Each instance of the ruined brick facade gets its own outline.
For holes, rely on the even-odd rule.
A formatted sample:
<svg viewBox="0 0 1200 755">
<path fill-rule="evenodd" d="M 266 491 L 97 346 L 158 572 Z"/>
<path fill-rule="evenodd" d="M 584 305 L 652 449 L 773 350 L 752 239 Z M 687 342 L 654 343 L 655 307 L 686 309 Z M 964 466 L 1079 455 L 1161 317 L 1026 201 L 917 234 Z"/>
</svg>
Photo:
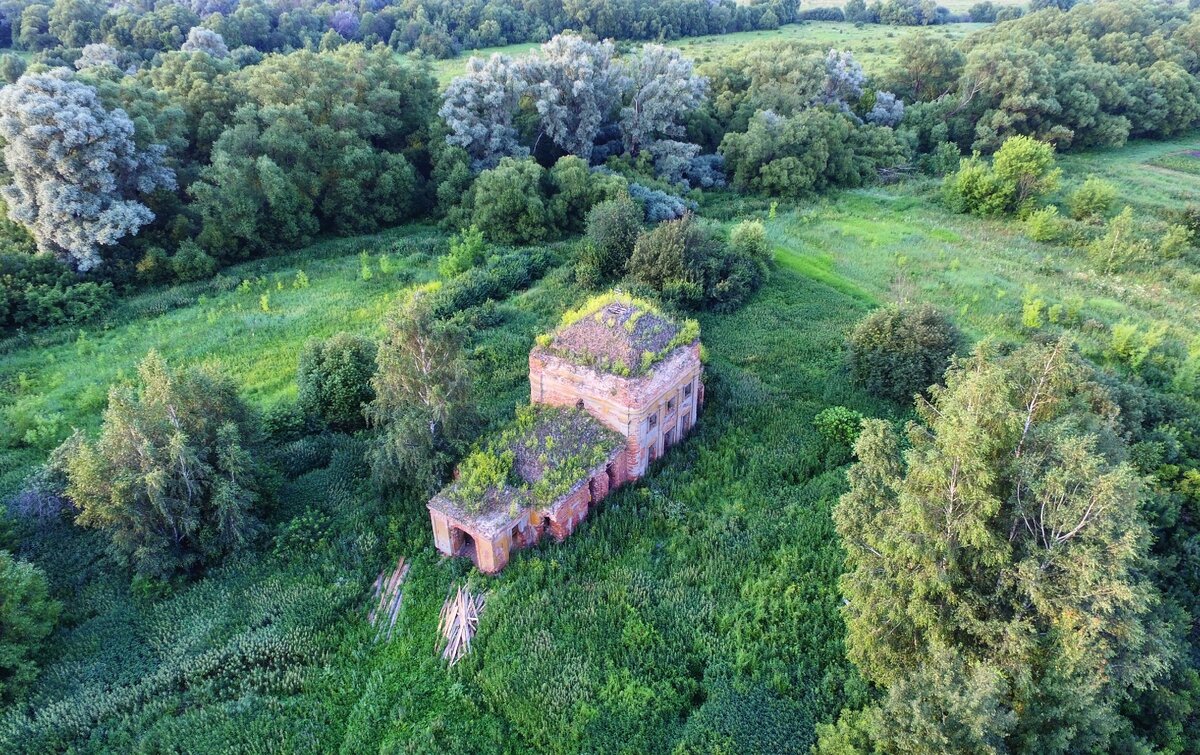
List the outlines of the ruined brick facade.
<svg viewBox="0 0 1200 755">
<path fill-rule="evenodd" d="M 606 373 L 536 348 L 530 354 L 531 401 L 535 403 L 582 408 L 603 424 L 626 438 L 625 480 L 637 479 L 644 474 L 650 462 L 662 456 L 666 450 L 688 434 L 694 424 L 704 397 L 699 341 L 677 349 L 643 376 L 629 377 Z"/>
<path fill-rule="evenodd" d="M 531 404 L 581 409 L 605 427 L 624 437 L 624 446 L 618 446 L 550 505 L 539 507 L 495 506 L 477 515 L 466 514 L 443 490 L 428 503 L 436 546 L 444 555 L 470 557 L 484 573 L 496 573 L 507 564 L 511 550 L 532 546 L 547 534 L 559 542 L 571 534 L 592 508 L 616 488 L 645 474 L 649 465 L 690 432 L 705 400 L 699 339 L 670 348 L 678 340 L 679 328 L 664 318 L 639 320 L 635 315 L 632 325 L 643 324 L 662 347 L 664 330 L 669 344 L 647 358 L 634 347 L 629 358 L 651 362 L 636 374 L 604 368 L 548 346 L 536 346 L 529 355 Z M 629 319 L 629 303 L 598 311 L 588 326 L 603 331 L 596 338 L 618 339 L 620 348 L 629 349 L 638 329 L 623 326 Z"/>
</svg>

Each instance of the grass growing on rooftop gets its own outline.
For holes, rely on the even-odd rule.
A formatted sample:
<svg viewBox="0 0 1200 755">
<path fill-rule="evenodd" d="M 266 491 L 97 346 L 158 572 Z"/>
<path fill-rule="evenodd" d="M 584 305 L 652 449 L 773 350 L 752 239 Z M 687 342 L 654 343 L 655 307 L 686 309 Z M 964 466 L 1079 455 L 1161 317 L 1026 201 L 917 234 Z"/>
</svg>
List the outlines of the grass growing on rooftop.
<svg viewBox="0 0 1200 755">
<path fill-rule="evenodd" d="M 548 352 L 621 376 L 643 375 L 677 349 L 695 342 L 700 336 L 700 325 L 695 319 L 677 318 L 666 313 L 650 301 L 614 290 L 593 297 L 580 306 L 563 314 L 555 331 L 537 336 L 537 345 Z M 640 356 L 631 365 L 622 359 L 602 356 L 587 350 L 590 344 L 576 345 L 560 343 L 573 328 L 590 319 L 600 326 L 598 337 L 627 340 L 640 351 Z M 607 311 L 615 305 L 624 310 L 624 321 L 618 322 L 617 317 Z M 671 331 L 671 338 L 663 343 L 659 337 L 667 331 Z"/>
</svg>

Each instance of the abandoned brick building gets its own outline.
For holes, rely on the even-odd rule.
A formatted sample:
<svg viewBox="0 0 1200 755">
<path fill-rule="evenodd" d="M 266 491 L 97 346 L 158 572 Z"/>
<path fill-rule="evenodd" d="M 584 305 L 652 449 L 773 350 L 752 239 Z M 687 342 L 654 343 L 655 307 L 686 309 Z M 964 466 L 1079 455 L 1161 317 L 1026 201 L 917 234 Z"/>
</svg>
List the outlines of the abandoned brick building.
<svg viewBox="0 0 1200 755">
<path fill-rule="evenodd" d="M 506 566 L 511 550 L 535 545 L 546 532 L 561 542 L 610 491 L 645 474 L 648 465 L 686 435 L 694 425 L 704 399 L 698 325 L 694 321 L 677 322 L 643 301 L 615 292 L 597 298 L 566 316 L 556 330 L 539 338 L 529 357 L 532 406 L 520 408 L 515 422 L 466 458 L 456 471 L 455 480 L 428 502 L 436 547 L 445 555 L 470 557 L 481 571 L 494 574 Z"/>
</svg>

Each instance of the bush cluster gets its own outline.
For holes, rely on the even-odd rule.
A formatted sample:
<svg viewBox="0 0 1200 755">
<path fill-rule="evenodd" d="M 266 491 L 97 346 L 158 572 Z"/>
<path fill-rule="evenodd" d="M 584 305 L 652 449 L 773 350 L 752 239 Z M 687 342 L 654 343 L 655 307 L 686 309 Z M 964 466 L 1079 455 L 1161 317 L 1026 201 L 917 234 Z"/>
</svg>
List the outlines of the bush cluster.
<svg viewBox="0 0 1200 755">
<path fill-rule="evenodd" d="M 441 319 L 448 318 L 461 311 L 481 305 L 490 299 L 503 299 L 509 294 L 522 289 L 539 279 L 559 261 L 559 256 L 553 249 L 546 247 L 531 247 L 512 251 L 492 257 L 485 265 L 472 268 L 441 285 L 432 294 L 431 307 L 435 317 Z"/>
<path fill-rule="evenodd" d="M 1035 201 L 1057 188 L 1062 172 L 1055 165 L 1053 145 L 1025 136 L 1014 136 L 1005 141 L 989 164 L 977 154 L 963 161 L 956 172 L 947 176 L 944 183 L 944 194 L 947 204 L 956 211 L 980 215 L 1028 214 L 1034 210 Z"/>
<path fill-rule="evenodd" d="M 873 312 L 855 327 L 847 342 L 847 361 L 851 378 L 855 383 L 874 395 L 905 403 L 940 381 L 952 358 L 962 344 L 963 338 L 956 326 L 944 315 L 928 304 L 916 305 L 895 305 L 881 308 Z"/>
<path fill-rule="evenodd" d="M 371 381 L 375 371 L 376 344 L 369 339 L 347 333 L 339 333 L 325 340 L 310 339 L 301 351 L 297 372 L 298 402 L 302 411 L 320 418 L 332 426 L 345 431 L 365 426 L 364 408 L 374 397 Z"/>
<path fill-rule="evenodd" d="M 694 308 L 708 306 L 717 311 L 729 311 L 738 308 L 767 278 L 771 253 L 761 221 L 745 221 L 734 228 L 727 243 L 691 214 L 679 219 L 662 223 L 640 234 L 626 266 L 630 280 L 653 289 L 666 300 L 679 305 Z"/>
<path fill-rule="evenodd" d="M 525 244 L 539 241 L 568 232 L 579 232 L 589 210 L 598 203 L 621 196 L 627 192 L 627 182 L 615 173 L 591 170 L 579 157 L 569 155 L 561 158 L 547 171 L 531 158 L 522 159 L 504 158 L 497 167 L 482 172 L 474 182 L 471 197 L 471 222 L 491 240 L 502 244 Z"/>
<path fill-rule="evenodd" d="M 105 315 L 114 303 L 114 289 L 111 282 L 81 279 L 60 262 L 48 257 L 0 253 L 0 332 L 26 328 L 34 328 L 88 322 Z"/>
</svg>

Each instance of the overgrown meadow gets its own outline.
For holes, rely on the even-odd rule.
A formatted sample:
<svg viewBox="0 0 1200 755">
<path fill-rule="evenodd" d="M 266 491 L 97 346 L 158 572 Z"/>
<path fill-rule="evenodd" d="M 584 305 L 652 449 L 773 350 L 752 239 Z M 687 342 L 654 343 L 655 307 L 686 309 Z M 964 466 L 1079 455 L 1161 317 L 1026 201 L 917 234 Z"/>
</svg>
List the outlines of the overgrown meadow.
<svg viewBox="0 0 1200 755">
<path fill-rule="evenodd" d="M 815 741 L 814 726 L 865 702 L 866 687 L 845 657 L 838 582 L 842 555 L 829 513 L 845 485 L 845 456 L 826 449 L 812 429 L 812 416 L 831 404 L 901 421 L 909 409 L 868 398 L 847 385 L 840 355 L 845 334 L 869 308 L 905 293 L 950 309 L 971 335 L 1023 340 L 1055 327 L 1071 331 L 1091 357 L 1117 361 L 1115 326 L 1194 338 L 1199 327 L 1194 273 L 1097 276 L 1068 248 L 1028 241 L 1017 222 L 950 214 L 935 203 L 936 184 L 918 181 L 896 187 L 840 193 L 790 207 L 714 193 L 700 211 L 720 218 L 763 217 L 776 247 L 776 266 L 768 284 L 734 315 L 701 314 L 708 364 L 708 404 L 697 430 L 641 482 L 611 497 L 567 542 L 520 552 L 499 577 L 483 578 L 461 560 L 441 560 L 433 549 L 422 499 L 381 497 L 369 482 L 361 437 L 283 431 L 272 453 L 281 473 L 263 544 L 162 595 L 134 593 L 120 570 L 109 566 L 101 534 L 55 521 L 29 540 L 66 607 L 32 696 L 0 721 L 0 742 L 6 751 L 484 752 L 553 751 L 797 752 Z M 325 242 L 300 253 L 230 268 L 214 281 L 147 293 L 126 301 L 106 322 L 12 338 L 3 344 L 0 379 L 4 386 L 0 492 L 10 493 L 72 428 L 97 426 L 109 383 L 130 377 L 134 364 L 153 347 L 175 363 L 217 362 L 262 413 L 293 400 L 296 357 L 305 340 L 343 330 L 372 334 L 389 305 L 409 287 L 433 279 L 446 239 L 429 227 L 405 227 L 382 235 Z M 470 356 L 484 423 L 498 427 L 527 396 L 526 355 L 536 335 L 581 301 L 566 253 L 556 249 L 559 263 L 531 286 L 469 311 Z M 1189 139 L 1064 158 L 1068 183 L 1095 172 L 1118 182 L 1123 200 L 1144 211 L 1175 207 L 1200 193 L 1200 178 L 1190 162 L 1200 141 Z M 450 671 L 434 652 L 438 611 L 451 586 L 466 579 L 489 595 L 473 654 Z M 371 580 L 402 555 L 412 562 L 394 640 L 378 644 L 365 618 Z"/>
<path fill-rule="evenodd" d="M 121 579 L 102 577 L 100 539 L 63 523 L 44 537 L 47 561 L 57 588 L 71 594 L 71 615 L 54 641 L 50 666 L 23 715 L 5 721 L 6 740 L 34 750 L 150 748 L 159 743 L 186 750 L 232 747 L 363 751 L 389 744 L 419 750 L 603 749 L 621 741 L 636 751 L 669 749 L 670 742 L 708 743 L 715 731 L 732 743 L 761 742 L 763 750 L 783 747 L 848 702 L 859 688 L 841 649 L 837 591 L 838 551 L 828 511 L 843 485 L 837 459 L 826 460 L 810 428 L 811 416 L 829 403 L 848 403 L 874 415 L 889 412 L 841 388 L 837 350 L 843 333 L 868 306 L 819 282 L 783 271 L 755 302 L 733 317 L 710 316 L 702 323 L 710 350 L 710 407 L 699 431 L 644 484 L 616 495 L 569 542 L 520 554 L 500 578 L 474 579 L 490 593 L 487 616 L 470 660 L 448 673 L 433 651 L 437 611 L 452 582 L 467 572 L 462 563 L 436 559 L 422 500 L 380 500 L 367 483 L 360 442 L 344 436 L 303 437 L 278 449 L 286 474 L 272 518 L 279 535 L 260 554 L 222 565 L 195 584 L 157 602 L 131 594 Z M 379 309 L 409 282 L 426 276 L 422 253 L 399 256 L 389 278 L 379 271 L 379 251 L 427 241 L 401 233 L 348 246 L 340 258 L 321 247 L 303 259 L 308 288 L 293 287 L 300 267 L 264 271 L 227 290 L 158 315 L 145 314 L 52 346 L 16 348 L 12 361 L 39 390 L 45 412 L 76 406 L 64 423 L 95 422 L 104 384 L 151 345 L 176 359 L 220 358 L 263 409 L 288 396 L 292 361 L 304 337 L 327 328 L 369 328 Z M 499 421 L 527 396 L 525 357 L 535 335 L 578 299 L 561 269 L 497 307 L 498 324 L 475 331 L 472 356 L 486 415 Z M 401 553 L 413 561 L 396 639 L 376 646 L 365 622 L 365 593 L 375 573 Z M 244 357 L 252 328 L 271 333 L 262 361 Z M 87 373 L 93 349 L 110 347 L 113 374 Z M 765 704 L 781 711 L 773 728 L 763 728 L 746 714 Z M 89 385 L 102 392 L 91 409 L 68 399 Z M 9 455 L 14 478 L 33 450 Z M 41 372 L 31 366 L 38 352 L 56 356 Z M 154 307 L 160 298 L 148 295 L 130 306 Z M 189 340 L 200 329 L 212 340 Z M 270 293 L 270 312 L 259 304 Z"/>
<path fill-rule="evenodd" d="M 813 51 L 824 52 L 833 47 L 850 50 L 872 75 L 882 74 L 895 59 L 896 45 L 905 32 L 892 27 L 875 24 L 864 25 L 847 22 L 825 21 L 810 21 L 800 25 L 789 25 L 776 29 L 682 38 L 672 44 L 698 64 L 718 62 L 763 44 L 793 42 L 809 46 Z M 431 67 L 440 85 L 444 86 L 466 70 L 467 60 L 472 56 L 486 58 L 493 54 L 518 56 L 537 49 L 537 43 L 520 43 L 511 45 L 468 50 L 457 56 L 437 61 Z M 987 28 L 985 24 L 957 23 L 933 28 L 932 33 L 951 41 L 958 41 L 972 33 Z"/>
</svg>

